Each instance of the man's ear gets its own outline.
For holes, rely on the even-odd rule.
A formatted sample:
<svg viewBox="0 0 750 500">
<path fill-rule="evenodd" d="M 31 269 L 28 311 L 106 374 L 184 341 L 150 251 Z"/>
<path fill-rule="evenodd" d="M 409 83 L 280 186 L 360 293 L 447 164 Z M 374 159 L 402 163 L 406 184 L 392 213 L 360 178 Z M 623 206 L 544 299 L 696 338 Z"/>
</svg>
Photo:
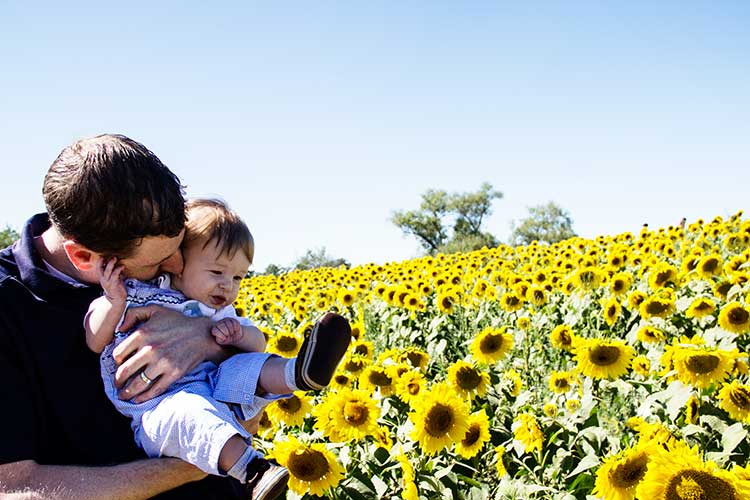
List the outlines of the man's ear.
<svg viewBox="0 0 750 500">
<path fill-rule="evenodd" d="M 68 258 L 76 269 L 83 272 L 90 271 L 96 266 L 101 258 L 99 254 L 90 250 L 81 244 L 71 240 L 67 240 L 63 243 L 63 247 Z"/>
</svg>

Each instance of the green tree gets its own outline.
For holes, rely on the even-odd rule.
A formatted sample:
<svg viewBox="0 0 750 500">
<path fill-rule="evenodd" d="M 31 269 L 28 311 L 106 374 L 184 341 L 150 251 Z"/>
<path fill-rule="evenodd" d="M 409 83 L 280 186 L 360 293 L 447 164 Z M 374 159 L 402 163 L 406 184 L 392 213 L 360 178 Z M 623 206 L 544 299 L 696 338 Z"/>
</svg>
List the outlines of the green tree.
<svg viewBox="0 0 750 500">
<path fill-rule="evenodd" d="M 342 258 L 335 258 L 328 254 L 325 247 L 321 247 L 317 249 L 308 249 L 305 254 L 301 257 L 293 264 L 293 268 L 299 270 L 307 270 L 322 267 L 338 267 L 342 265 L 350 268 L 350 263 Z"/>
<path fill-rule="evenodd" d="M 10 226 L 6 225 L 5 229 L 0 230 L 0 249 L 4 248 L 11 245 L 15 241 L 19 238 L 19 234 L 12 228 Z"/>
<path fill-rule="evenodd" d="M 288 271 L 288 269 L 273 263 L 270 263 L 266 268 L 261 274 L 279 276 L 284 273 Z"/>
<path fill-rule="evenodd" d="M 512 224 L 511 243 L 518 245 L 527 245 L 534 241 L 552 244 L 576 236 L 572 228 L 573 222 L 569 213 L 558 205 L 551 201 L 544 205 L 529 207 L 529 216 Z"/>
<path fill-rule="evenodd" d="M 390 220 L 406 234 L 415 236 L 428 255 L 443 252 L 448 253 L 474 250 L 485 246 L 494 247 L 499 243 L 494 236 L 481 230 L 482 222 L 492 211 L 492 202 L 503 197 L 502 193 L 494 190 L 491 184 L 484 182 L 477 192 L 461 193 L 449 193 L 443 190 L 429 190 L 424 193 L 419 208 L 415 210 L 394 212 Z"/>
</svg>

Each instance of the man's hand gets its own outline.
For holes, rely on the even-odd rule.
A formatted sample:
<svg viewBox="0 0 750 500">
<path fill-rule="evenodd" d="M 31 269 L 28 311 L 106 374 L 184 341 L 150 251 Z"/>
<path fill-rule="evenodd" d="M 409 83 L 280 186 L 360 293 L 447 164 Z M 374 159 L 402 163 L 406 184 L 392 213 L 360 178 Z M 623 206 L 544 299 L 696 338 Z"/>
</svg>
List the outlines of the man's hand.
<svg viewBox="0 0 750 500">
<path fill-rule="evenodd" d="M 241 325 L 237 319 L 231 318 L 224 318 L 216 323 L 211 329 L 211 333 L 214 337 L 217 343 L 221 345 L 237 345 L 242 339 L 244 335 Z"/>
<path fill-rule="evenodd" d="M 154 305 L 127 309 L 120 331 L 127 331 L 135 325 L 140 325 L 112 353 L 119 367 L 115 376 L 116 385 L 121 389 L 118 397 L 125 400 L 133 398 L 135 403 L 141 403 L 161 394 L 173 383 L 205 360 L 216 358 L 221 348 L 209 333 L 212 322 L 206 318 L 188 318 L 178 312 Z"/>
</svg>

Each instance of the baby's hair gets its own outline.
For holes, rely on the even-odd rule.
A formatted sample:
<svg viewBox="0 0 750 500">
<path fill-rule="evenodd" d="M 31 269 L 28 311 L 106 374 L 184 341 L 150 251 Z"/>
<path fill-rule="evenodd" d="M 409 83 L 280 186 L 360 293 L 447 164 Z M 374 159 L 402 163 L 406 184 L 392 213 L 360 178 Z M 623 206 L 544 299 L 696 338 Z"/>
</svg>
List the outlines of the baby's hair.
<svg viewBox="0 0 750 500">
<path fill-rule="evenodd" d="M 252 264 L 254 253 L 254 240 L 248 228 L 236 212 L 230 209 L 226 203 L 217 199 L 190 199 L 186 205 L 187 217 L 185 239 L 185 244 L 191 244 L 197 240 L 203 240 L 203 248 L 212 242 L 216 245 L 221 253 L 233 257 L 237 251 L 242 251 Z"/>
</svg>

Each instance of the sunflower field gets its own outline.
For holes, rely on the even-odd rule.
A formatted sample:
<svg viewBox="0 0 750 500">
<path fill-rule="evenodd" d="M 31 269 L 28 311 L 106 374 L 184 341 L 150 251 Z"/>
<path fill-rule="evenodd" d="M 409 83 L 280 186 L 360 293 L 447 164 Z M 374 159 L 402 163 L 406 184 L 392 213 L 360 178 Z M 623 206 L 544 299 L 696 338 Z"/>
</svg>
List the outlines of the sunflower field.
<svg viewBox="0 0 750 500">
<path fill-rule="evenodd" d="M 468 253 L 430 256 L 403 262 L 289 272 L 282 276 L 259 276 L 244 281 L 236 306 L 269 335 L 268 349 L 292 358 L 316 319 L 330 309 L 350 319 L 354 339 L 329 388 L 319 393 L 299 393 L 268 406 L 254 444 L 291 470 L 288 498 L 377 499 L 479 499 L 750 500 L 750 388 L 748 358 L 750 339 L 750 221 L 737 214 L 675 227 L 587 239 L 575 238 L 553 245 L 505 246 Z"/>
</svg>

